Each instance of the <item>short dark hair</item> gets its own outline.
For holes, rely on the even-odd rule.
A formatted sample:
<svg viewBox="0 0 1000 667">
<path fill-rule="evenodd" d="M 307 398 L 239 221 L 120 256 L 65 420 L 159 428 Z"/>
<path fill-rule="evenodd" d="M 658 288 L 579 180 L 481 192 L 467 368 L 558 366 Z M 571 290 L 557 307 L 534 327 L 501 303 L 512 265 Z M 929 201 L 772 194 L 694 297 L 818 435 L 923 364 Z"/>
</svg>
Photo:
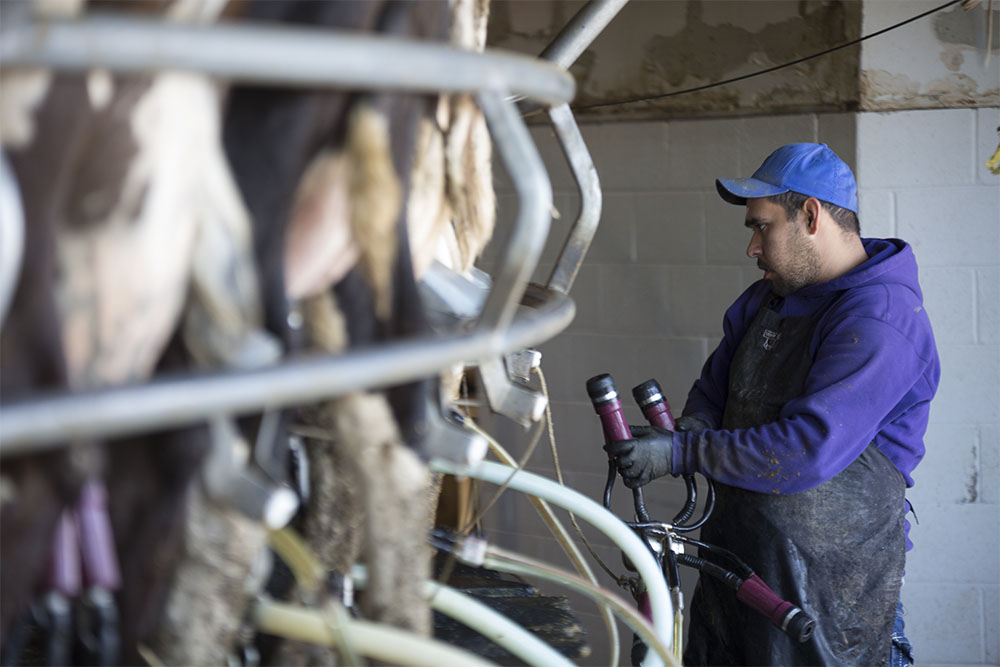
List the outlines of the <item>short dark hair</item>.
<svg viewBox="0 0 1000 667">
<path fill-rule="evenodd" d="M 818 200 L 840 227 L 845 231 L 860 235 L 860 226 L 858 216 L 852 211 L 822 200 Z M 791 220 L 796 219 L 804 204 L 810 196 L 791 191 L 767 197 L 767 200 L 779 205 L 784 209 L 787 217 Z"/>
</svg>

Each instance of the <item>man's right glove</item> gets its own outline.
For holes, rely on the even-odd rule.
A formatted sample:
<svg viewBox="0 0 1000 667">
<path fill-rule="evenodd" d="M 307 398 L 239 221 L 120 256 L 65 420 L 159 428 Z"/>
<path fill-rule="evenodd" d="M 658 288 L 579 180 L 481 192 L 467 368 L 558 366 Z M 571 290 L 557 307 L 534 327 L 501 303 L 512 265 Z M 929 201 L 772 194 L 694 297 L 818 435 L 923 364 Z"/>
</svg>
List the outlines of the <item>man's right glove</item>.
<svg viewBox="0 0 1000 667">
<path fill-rule="evenodd" d="M 633 489 L 642 487 L 654 479 L 672 473 L 673 445 L 673 435 L 671 431 L 654 426 L 633 426 L 629 426 L 633 438 L 604 444 L 604 449 L 615 458 L 615 463 L 626 487 Z"/>
</svg>

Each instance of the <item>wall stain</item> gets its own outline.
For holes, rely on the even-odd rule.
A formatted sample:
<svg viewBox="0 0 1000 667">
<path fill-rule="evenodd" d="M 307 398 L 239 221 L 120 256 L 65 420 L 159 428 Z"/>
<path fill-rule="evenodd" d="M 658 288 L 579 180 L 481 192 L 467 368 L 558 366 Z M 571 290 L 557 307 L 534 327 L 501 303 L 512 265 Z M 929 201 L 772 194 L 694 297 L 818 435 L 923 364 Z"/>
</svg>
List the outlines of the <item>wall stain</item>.
<svg viewBox="0 0 1000 667">
<path fill-rule="evenodd" d="M 688 0 L 686 8 L 686 22 L 681 31 L 672 36 L 655 35 L 647 42 L 646 51 L 647 61 L 659 69 L 665 82 L 675 88 L 683 85 L 689 76 L 705 81 L 717 81 L 728 77 L 755 59 L 761 66 L 784 63 L 824 48 L 850 40 L 847 15 L 843 3 L 835 2 L 812 6 L 811 12 L 809 3 L 799 3 L 799 15 L 768 25 L 757 33 L 733 24 L 708 25 L 703 19 L 703 3 L 697 0 Z M 808 68 L 816 68 L 817 60 L 803 64 Z M 692 63 L 691 56 L 697 56 L 697 60 Z"/>
<path fill-rule="evenodd" d="M 884 110 L 904 108 L 937 107 L 978 107 L 991 104 L 1000 104 L 1000 87 L 980 92 L 978 83 L 966 74 L 955 72 L 944 78 L 933 79 L 922 84 L 911 79 L 907 75 L 877 69 L 862 71 L 860 79 L 863 110 Z"/>
<path fill-rule="evenodd" d="M 961 504 L 967 504 L 976 503 L 978 499 L 978 467 L 974 462 L 966 489 L 967 496 L 960 501 Z M 972 446 L 972 457 L 973 461 L 977 461 L 977 446 Z"/>
<path fill-rule="evenodd" d="M 572 105 L 578 120 L 620 120 L 739 117 L 824 112 L 869 111 L 953 107 L 980 107 L 1000 104 L 1000 89 L 978 90 L 975 82 L 960 71 L 981 55 L 985 44 L 986 4 L 967 12 L 958 6 L 925 19 L 935 35 L 924 39 L 940 59 L 943 76 L 931 81 L 880 69 L 860 70 L 860 44 L 762 76 L 684 95 L 622 103 L 713 83 L 788 62 L 859 38 L 863 3 L 852 0 L 757 0 L 695 0 L 629 3 L 570 69 L 577 82 L 577 96 Z M 537 56 L 584 3 L 560 0 L 492 0 L 488 44 Z M 994 12 L 994 35 L 1000 35 L 1000 12 Z M 993 53 L 1000 51 L 1000 38 L 994 38 Z M 978 88 L 992 87 L 980 78 Z"/>
<path fill-rule="evenodd" d="M 687 0 L 684 27 L 674 35 L 654 35 L 646 41 L 639 89 L 668 91 L 719 81 L 745 73 L 749 69 L 760 69 L 794 60 L 803 56 L 850 40 L 856 35 L 859 21 L 842 2 L 817 3 L 799 2 L 797 8 L 798 14 L 770 24 L 755 32 L 733 23 L 709 24 L 703 20 L 704 3 L 697 0 Z M 769 79 L 757 79 L 753 85 L 770 86 L 744 100 L 737 88 L 728 85 L 724 105 L 717 95 L 689 94 L 681 98 L 660 100 L 655 106 L 672 109 L 690 108 L 718 110 L 763 107 L 772 110 L 797 109 L 807 104 L 811 107 L 844 108 L 857 98 L 858 47 L 851 47 L 831 57 L 808 61 Z"/>
<path fill-rule="evenodd" d="M 978 473 L 973 470 L 967 488 L 968 497 L 962 501 L 965 503 L 975 503 L 978 499 Z"/>
<path fill-rule="evenodd" d="M 965 59 L 964 54 L 961 49 L 954 47 L 947 47 L 939 54 L 939 58 L 948 70 L 954 72 L 958 72 Z"/>
<path fill-rule="evenodd" d="M 980 6 L 967 11 L 958 6 L 949 11 L 936 14 L 933 19 L 934 33 L 938 40 L 945 44 L 952 44 L 979 49 L 985 49 L 986 19 L 986 1 Z M 994 38 L 991 51 L 995 53 L 1000 53 L 1000 44 L 996 38 L 1000 30 L 1000 12 L 994 11 L 992 15 L 993 31 Z"/>
</svg>

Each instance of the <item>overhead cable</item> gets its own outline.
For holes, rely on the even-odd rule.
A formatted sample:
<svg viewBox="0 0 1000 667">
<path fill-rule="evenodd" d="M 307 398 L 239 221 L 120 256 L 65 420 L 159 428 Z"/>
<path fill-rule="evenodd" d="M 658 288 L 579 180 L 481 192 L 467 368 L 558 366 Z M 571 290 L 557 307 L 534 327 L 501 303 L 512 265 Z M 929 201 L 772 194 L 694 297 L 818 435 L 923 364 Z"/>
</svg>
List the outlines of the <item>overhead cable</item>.
<svg viewBox="0 0 1000 667">
<path fill-rule="evenodd" d="M 654 95 L 587 105 L 573 106 L 573 110 L 577 111 L 623 105 L 672 97 L 692 93 L 725 85 L 759 76 L 808 61 L 858 44 L 901 27 L 963 1 L 964 0 L 949 0 L 948 2 L 898 23 L 870 34 L 811 55 L 751 73 L 712 83 L 671 92 Z"/>
</svg>

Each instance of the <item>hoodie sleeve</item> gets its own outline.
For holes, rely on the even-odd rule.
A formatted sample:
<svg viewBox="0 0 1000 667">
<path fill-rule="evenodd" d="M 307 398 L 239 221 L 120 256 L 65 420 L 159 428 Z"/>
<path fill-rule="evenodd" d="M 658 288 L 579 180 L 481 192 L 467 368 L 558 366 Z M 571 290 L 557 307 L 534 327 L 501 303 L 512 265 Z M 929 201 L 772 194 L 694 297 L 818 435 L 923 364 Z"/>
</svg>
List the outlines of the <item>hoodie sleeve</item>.
<svg viewBox="0 0 1000 667">
<path fill-rule="evenodd" d="M 769 290 L 769 286 L 763 281 L 758 281 L 745 290 L 743 294 L 726 311 L 723 322 L 723 339 L 705 362 L 701 375 L 695 382 L 689 393 L 682 415 L 699 417 L 713 428 L 717 428 L 721 423 L 728 392 L 729 376 L 729 368 L 736 350 L 750 322 Z"/>
<path fill-rule="evenodd" d="M 674 473 L 699 472 L 722 483 L 754 491 L 778 494 L 791 494 L 812 488 L 837 475 L 858 457 L 884 426 L 900 416 L 911 402 L 903 399 L 919 384 L 928 364 L 901 329 L 878 316 L 853 315 L 843 316 L 843 312 L 858 312 L 844 308 L 840 317 L 825 318 L 832 325 L 818 327 L 815 360 L 806 379 L 803 395 L 787 403 L 776 421 L 749 429 L 719 430 L 674 434 Z"/>
</svg>

